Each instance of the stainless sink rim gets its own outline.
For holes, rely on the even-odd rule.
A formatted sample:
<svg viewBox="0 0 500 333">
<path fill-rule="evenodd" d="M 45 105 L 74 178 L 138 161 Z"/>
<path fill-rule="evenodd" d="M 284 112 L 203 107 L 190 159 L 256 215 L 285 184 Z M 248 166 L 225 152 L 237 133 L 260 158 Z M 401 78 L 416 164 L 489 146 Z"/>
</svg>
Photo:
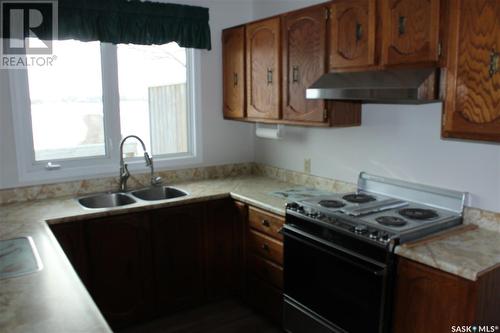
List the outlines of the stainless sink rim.
<svg viewBox="0 0 500 333">
<path fill-rule="evenodd" d="M 146 187 L 139 189 L 133 190 L 126 193 L 128 194 L 135 199 L 136 199 L 143 202 L 154 202 L 167 201 L 171 201 L 189 196 L 191 193 L 187 191 L 173 186 L 163 185 L 162 186 L 158 186 L 158 187 L 163 189 L 164 191 L 166 188 L 176 190 L 180 192 L 186 194 L 177 197 L 171 198 L 164 198 L 160 199 L 148 200 L 137 197 L 134 193 L 134 192 L 138 192 L 153 189 L 156 187 L 152 186 Z"/>
<path fill-rule="evenodd" d="M 74 198 L 78 205 L 84 209 L 93 211 L 98 210 L 106 210 L 120 208 L 130 206 L 135 204 L 138 203 L 137 199 L 133 196 L 128 193 L 120 192 L 97 192 L 99 193 L 95 193 L 79 197 Z M 131 200 L 132 202 L 121 205 L 102 207 L 88 207 L 82 204 L 80 201 L 85 199 L 102 196 L 106 196 L 104 195 L 113 195 L 122 196 L 127 198 Z"/>
</svg>

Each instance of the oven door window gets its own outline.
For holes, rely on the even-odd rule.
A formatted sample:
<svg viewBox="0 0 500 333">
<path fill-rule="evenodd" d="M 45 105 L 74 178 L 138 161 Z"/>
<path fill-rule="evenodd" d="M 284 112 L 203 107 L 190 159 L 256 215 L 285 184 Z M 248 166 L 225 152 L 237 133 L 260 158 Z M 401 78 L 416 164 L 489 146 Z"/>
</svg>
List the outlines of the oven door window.
<svg viewBox="0 0 500 333">
<path fill-rule="evenodd" d="M 318 243 L 285 235 L 285 272 L 285 294 L 335 325 L 349 332 L 379 332 L 380 324 L 384 278 L 383 269 L 367 262 L 363 265 L 360 261 L 338 251 Z"/>
</svg>

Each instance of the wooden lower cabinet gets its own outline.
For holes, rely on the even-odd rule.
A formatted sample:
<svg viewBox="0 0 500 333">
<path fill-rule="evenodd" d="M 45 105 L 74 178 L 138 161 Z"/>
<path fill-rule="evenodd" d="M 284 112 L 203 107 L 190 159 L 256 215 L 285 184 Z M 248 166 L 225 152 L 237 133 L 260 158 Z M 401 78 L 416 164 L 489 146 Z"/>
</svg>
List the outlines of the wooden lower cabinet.
<svg viewBox="0 0 500 333">
<path fill-rule="evenodd" d="M 151 213 L 151 236 L 154 260 L 153 265 L 154 276 L 155 276 L 157 311 L 160 314 L 181 310 L 203 302 L 205 293 L 203 277 L 204 268 L 203 227 L 204 222 L 203 205 L 189 205 L 158 210 Z"/>
<path fill-rule="evenodd" d="M 138 213 L 86 221 L 85 226 L 87 236 L 89 271 L 89 291 L 102 313 L 113 329 L 124 327 L 137 322 L 143 321 L 148 318 L 153 311 L 153 299 L 154 291 L 153 286 L 152 253 L 150 243 L 150 233 L 149 218 L 146 213 Z"/>
<path fill-rule="evenodd" d="M 490 326 L 500 325 L 500 273 L 500 268 L 486 273 L 476 281 L 470 281 L 406 259 L 399 259 L 394 311 L 394 333 L 405 333 L 450 332 L 453 326 L 485 325 Z"/>
<path fill-rule="evenodd" d="M 283 246 L 282 237 L 280 231 L 284 223 L 284 218 L 253 207 L 249 207 L 248 214 L 248 219 L 245 231 L 246 262 L 247 266 L 246 273 L 247 280 L 246 289 L 246 298 L 250 305 L 263 314 L 267 315 L 271 320 L 280 325 L 282 321 L 283 297 Z"/>
<path fill-rule="evenodd" d="M 247 298 L 249 303 L 260 312 L 276 323 L 281 325 L 282 321 L 283 301 L 283 294 L 282 290 L 276 288 L 263 280 L 250 275 L 247 282 L 248 294 Z"/>
<path fill-rule="evenodd" d="M 243 237 L 243 228 L 246 215 L 246 206 L 229 199 L 208 202 L 206 207 L 205 242 L 206 273 L 207 295 L 209 300 L 240 294 L 242 289 L 242 270 L 241 263 L 243 259 L 242 247 Z"/>
<path fill-rule="evenodd" d="M 50 228 L 67 257 L 77 273 L 79 277 L 86 287 L 88 287 L 88 258 L 84 231 L 82 222 L 74 222 L 70 223 L 61 223 L 50 225 Z"/>
</svg>

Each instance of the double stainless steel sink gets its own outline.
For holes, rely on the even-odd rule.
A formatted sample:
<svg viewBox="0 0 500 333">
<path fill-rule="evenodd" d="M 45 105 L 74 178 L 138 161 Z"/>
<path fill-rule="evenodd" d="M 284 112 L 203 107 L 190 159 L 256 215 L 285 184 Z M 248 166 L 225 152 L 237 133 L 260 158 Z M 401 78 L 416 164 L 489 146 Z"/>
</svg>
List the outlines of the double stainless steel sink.
<svg viewBox="0 0 500 333">
<path fill-rule="evenodd" d="M 146 188 L 125 193 L 103 193 L 87 196 L 77 199 L 78 203 L 83 207 L 91 209 L 108 208 L 119 207 L 129 205 L 137 202 L 137 200 L 148 201 L 170 200 L 188 195 L 187 192 L 173 187 L 165 186 L 154 186 Z"/>
</svg>

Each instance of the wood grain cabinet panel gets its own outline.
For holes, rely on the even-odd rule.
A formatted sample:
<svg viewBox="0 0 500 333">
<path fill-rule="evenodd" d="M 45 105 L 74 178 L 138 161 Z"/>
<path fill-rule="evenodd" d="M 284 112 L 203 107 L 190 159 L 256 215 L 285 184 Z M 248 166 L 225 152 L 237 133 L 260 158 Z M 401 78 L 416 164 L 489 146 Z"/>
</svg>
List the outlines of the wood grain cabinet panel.
<svg viewBox="0 0 500 333">
<path fill-rule="evenodd" d="M 283 40 L 282 44 L 283 54 L 283 119 L 294 121 L 323 122 L 328 121 L 325 111 L 326 105 L 324 100 L 306 100 L 306 89 L 310 86 L 326 72 L 326 36 L 328 8 L 321 6 L 308 8 L 284 15 L 282 19 L 283 25 Z"/>
<path fill-rule="evenodd" d="M 437 65 L 439 60 L 440 0 L 382 0 L 382 16 L 383 34 L 382 57 L 383 65 L 428 64 Z"/>
<path fill-rule="evenodd" d="M 246 28 L 247 64 L 247 114 L 248 118 L 266 119 L 281 119 L 280 105 L 281 97 L 280 81 L 281 73 L 281 63 L 280 59 L 281 49 L 281 40 L 280 17 L 269 19 L 249 24 Z"/>
<path fill-rule="evenodd" d="M 447 137 L 500 142 L 500 1 L 490 0 L 458 0 L 450 2 L 450 21 L 449 32 L 450 36 L 448 54 L 448 69 L 446 79 L 447 88 L 443 121 L 443 136 Z"/>
<path fill-rule="evenodd" d="M 208 202 L 206 209 L 207 209 L 205 231 L 205 251 L 207 267 L 206 273 L 206 277 L 208 293 L 208 299 L 215 299 L 234 295 L 240 293 L 242 288 L 242 268 L 243 255 L 242 251 L 243 233 L 244 222 L 246 217 L 246 206 L 240 204 L 236 204 L 230 199 L 224 199 Z"/>
<path fill-rule="evenodd" d="M 491 326 L 500 325 L 500 272 L 498 267 L 479 276 L 477 281 L 471 281 L 407 259 L 399 259 L 394 310 L 394 333 L 416 333 L 439 332 L 449 332 L 452 326 L 484 325 Z"/>
<path fill-rule="evenodd" d="M 88 287 L 88 262 L 87 249 L 83 222 L 68 222 L 66 223 L 61 223 L 50 225 L 50 228 L 73 267 L 84 284 L 84 285 Z"/>
<path fill-rule="evenodd" d="M 260 232 L 261 232 L 278 240 L 283 240 L 283 236 L 280 232 L 282 228 L 285 220 L 281 217 L 253 207 L 249 207 L 248 220 L 249 227 Z"/>
<path fill-rule="evenodd" d="M 114 329 L 124 327 L 137 322 L 143 321 L 153 314 L 154 305 L 153 296 L 154 292 L 153 287 L 152 255 L 151 251 L 149 221 L 148 214 L 131 214 L 101 219 L 86 221 L 86 229 L 88 238 L 89 276 L 89 287 L 93 298 L 104 316 Z"/>
<path fill-rule="evenodd" d="M 245 106 L 246 108 L 245 98 L 245 26 L 233 28 L 224 30 L 222 34 L 223 54 L 223 114 L 225 118 L 241 119 L 245 117 Z"/>
<path fill-rule="evenodd" d="M 357 67 L 367 67 L 375 64 L 376 28 L 376 0 L 341 0 L 335 2 L 331 5 L 330 61 L 330 70 Z"/>
<path fill-rule="evenodd" d="M 159 313 L 167 313 L 184 309 L 202 302 L 205 294 L 204 282 L 203 278 L 204 270 L 203 228 L 204 220 L 204 205 L 189 205 L 158 210 L 151 213 L 152 246 L 154 257 L 155 284 L 157 285 L 157 305 Z"/>
</svg>

